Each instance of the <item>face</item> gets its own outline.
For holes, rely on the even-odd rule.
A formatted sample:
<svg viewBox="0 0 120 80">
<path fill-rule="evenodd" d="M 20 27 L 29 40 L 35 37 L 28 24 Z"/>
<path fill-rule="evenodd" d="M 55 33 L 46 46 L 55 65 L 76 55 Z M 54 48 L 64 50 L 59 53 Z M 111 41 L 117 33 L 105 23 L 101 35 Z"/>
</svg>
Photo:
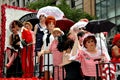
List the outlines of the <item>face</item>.
<svg viewBox="0 0 120 80">
<path fill-rule="evenodd" d="M 85 42 L 87 43 L 85 45 L 87 49 L 95 49 L 96 48 L 95 41 L 92 39 L 89 40 Z"/>
<path fill-rule="evenodd" d="M 56 25 L 52 22 L 48 23 L 48 27 L 47 25 L 48 30 L 53 30 L 55 26 Z"/>
<path fill-rule="evenodd" d="M 120 41 L 119 39 L 116 43 L 117 46 L 120 47 Z"/>
<path fill-rule="evenodd" d="M 71 49 L 69 47 L 66 51 L 67 54 L 68 52 L 68 55 L 71 51 Z"/>
<path fill-rule="evenodd" d="M 13 27 L 12 25 L 11 30 L 14 34 L 17 33 L 17 29 L 14 25 Z"/>
<path fill-rule="evenodd" d="M 75 40 L 75 34 L 74 36 L 71 32 L 68 36 L 68 38 L 69 38 L 73 40 Z"/>
<path fill-rule="evenodd" d="M 41 21 L 45 21 L 46 17 L 44 15 L 40 15 L 39 20 Z"/>
<path fill-rule="evenodd" d="M 61 35 L 61 32 L 57 31 L 55 31 L 53 35 L 55 36 L 53 37 L 57 37 Z"/>
<path fill-rule="evenodd" d="M 83 37 L 79 36 L 78 39 L 80 44 L 82 44 L 83 40 L 84 40 Z"/>
<path fill-rule="evenodd" d="M 31 30 L 31 28 L 29 24 L 25 24 L 25 26 L 23 26 L 29 30 Z"/>
</svg>

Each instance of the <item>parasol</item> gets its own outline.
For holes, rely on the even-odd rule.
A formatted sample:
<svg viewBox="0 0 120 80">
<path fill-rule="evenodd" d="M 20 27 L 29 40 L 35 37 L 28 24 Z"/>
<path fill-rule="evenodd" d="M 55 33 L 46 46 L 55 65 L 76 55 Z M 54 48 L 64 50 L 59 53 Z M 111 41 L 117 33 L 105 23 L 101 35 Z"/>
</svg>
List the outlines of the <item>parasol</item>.
<svg viewBox="0 0 120 80">
<path fill-rule="evenodd" d="M 104 19 L 99 19 L 101 20 L 95 20 L 89 21 L 87 25 L 85 26 L 87 31 L 91 32 L 92 33 L 98 33 L 99 35 L 97 39 L 96 37 L 97 41 L 101 41 L 99 42 L 101 43 L 97 42 L 97 44 L 99 49 L 101 49 L 101 53 L 103 52 L 102 50 L 104 50 L 104 54 L 105 52 L 106 54 L 104 55 L 106 55 L 109 61 L 110 59 L 108 56 L 109 56 L 106 48 L 106 45 L 104 44 L 105 42 L 104 43 L 101 35 L 101 32 L 109 32 L 112 28 L 116 26 L 115 24 L 109 21 Z"/>
<path fill-rule="evenodd" d="M 61 19 L 56 21 L 56 27 L 58 27 L 62 30 L 65 31 L 70 29 L 70 27 L 74 25 L 74 21 L 71 20 L 67 18 L 63 18 Z"/>
<path fill-rule="evenodd" d="M 39 18 L 40 14 L 44 14 L 43 13 L 47 15 L 45 16 L 54 16 L 56 20 L 59 20 L 63 18 L 64 14 L 58 7 L 54 6 L 46 6 L 41 8 L 40 8 L 37 14 L 37 18 Z"/>
<path fill-rule="evenodd" d="M 116 26 L 115 24 L 107 20 L 101 19 L 99 20 L 95 20 L 89 21 L 87 25 L 85 26 L 87 31 L 91 32 L 92 33 L 96 33 L 105 32 L 109 32 L 112 28 Z"/>
</svg>

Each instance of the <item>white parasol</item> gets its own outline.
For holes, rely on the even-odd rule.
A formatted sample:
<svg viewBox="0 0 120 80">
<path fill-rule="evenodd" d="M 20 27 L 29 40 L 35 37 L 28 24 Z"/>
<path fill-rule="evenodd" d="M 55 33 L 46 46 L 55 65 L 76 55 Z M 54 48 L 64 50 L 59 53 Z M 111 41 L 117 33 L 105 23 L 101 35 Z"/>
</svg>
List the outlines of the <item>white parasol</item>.
<svg viewBox="0 0 120 80">
<path fill-rule="evenodd" d="M 49 16 L 54 16 L 56 20 L 59 20 L 63 18 L 64 16 L 64 14 L 58 7 L 54 6 L 48 6 L 40 8 L 37 14 L 37 17 L 38 19 L 40 15 L 44 13 L 45 15 L 46 13 L 46 17 Z"/>
</svg>

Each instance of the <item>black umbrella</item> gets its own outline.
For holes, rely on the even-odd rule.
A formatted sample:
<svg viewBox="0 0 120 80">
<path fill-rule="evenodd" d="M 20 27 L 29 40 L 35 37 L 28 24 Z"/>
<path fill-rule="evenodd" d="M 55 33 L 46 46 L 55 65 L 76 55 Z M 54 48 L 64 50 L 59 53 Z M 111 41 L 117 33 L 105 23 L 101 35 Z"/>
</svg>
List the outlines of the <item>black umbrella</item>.
<svg viewBox="0 0 120 80">
<path fill-rule="evenodd" d="M 85 26 L 87 31 L 88 31 L 92 33 L 96 33 L 105 32 L 109 32 L 112 28 L 116 26 L 115 24 L 107 20 L 102 19 L 100 20 L 93 20 L 89 21 L 89 23 Z"/>
<path fill-rule="evenodd" d="M 117 26 L 115 24 L 107 20 L 100 19 L 102 20 L 93 20 L 89 21 L 87 25 L 85 26 L 87 31 L 92 32 L 90 33 L 95 33 L 108 32 L 114 27 Z M 101 55 L 103 51 L 102 50 L 102 42 L 101 35 L 99 34 L 100 39 L 100 43 Z M 98 58 L 97 60 L 99 60 Z"/>
</svg>

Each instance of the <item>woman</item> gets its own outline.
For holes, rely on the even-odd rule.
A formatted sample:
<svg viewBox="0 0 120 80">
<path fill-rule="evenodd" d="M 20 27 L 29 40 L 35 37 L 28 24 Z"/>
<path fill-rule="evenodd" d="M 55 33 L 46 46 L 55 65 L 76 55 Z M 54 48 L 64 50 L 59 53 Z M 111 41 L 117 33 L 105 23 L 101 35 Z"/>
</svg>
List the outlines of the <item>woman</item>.
<svg viewBox="0 0 120 80">
<path fill-rule="evenodd" d="M 35 35 L 33 31 L 32 32 L 33 27 L 31 23 L 29 22 L 24 22 L 23 24 L 25 28 L 29 30 L 31 32 L 33 41 L 30 45 L 33 44 L 33 54 L 31 54 L 32 58 L 32 60 L 35 55 L 35 51 L 34 53 L 35 49 Z M 34 63 L 34 62 L 33 61 L 33 63 Z"/>
<path fill-rule="evenodd" d="M 21 52 L 21 60 L 23 73 L 22 77 L 32 77 L 33 75 L 33 68 L 34 70 L 33 65 L 33 61 L 32 57 L 33 51 L 33 45 L 31 43 L 33 42 L 32 35 L 29 30 L 25 28 L 21 22 L 17 20 L 15 20 L 11 23 L 12 27 L 18 28 L 17 29 L 19 33 L 21 44 L 20 42 Z M 32 45 L 29 45 L 30 44 Z"/>
<path fill-rule="evenodd" d="M 96 39 L 94 35 L 89 35 L 85 37 L 83 41 L 83 46 L 86 48 L 84 49 L 79 50 L 77 55 L 73 57 L 76 58 L 74 59 L 80 61 L 81 65 L 81 67 L 85 80 L 91 80 L 91 79 L 95 80 L 96 74 L 96 64 L 99 62 L 108 62 L 108 60 L 103 52 L 101 54 L 101 51 L 96 48 L 96 43 L 97 43 Z M 96 60 L 100 60 L 101 61 L 96 61 Z"/>
<path fill-rule="evenodd" d="M 113 47 L 112 45 L 112 51 L 111 49 L 112 53 L 112 57 L 111 62 L 116 63 L 120 63 L 120 34 L 116 34 L 113 39 L 112 43 Z M 115 63 L 116 69 L 116 70 L 120 70 L 120 65 L 118 64 L 117 66 Z M 118 75 L 117 80 L 119 80 L 120 76 L 120 75 Z"/>
<path fill-rule="evenodd" d="M 113 39 L 112 45 L 113 43 L 112 52 L 112 60 L 110 61 L 115 62 L 120 62 L 120 34 L 116 34 Z"/>
<path fill-rule="evenodd" d="M 63 80 L 63 76 L 61 75 L 63 75 L 62 71 L 62 67 L 60 67 L 58 66 L 62 63 L 62 59 L 63 55 L 60 51 L 59 52 L 57 48 L 58 42 L 58 37 L 62 35 L 63 35 L 63 31 L 61 30 L 59 29 L 61 28 L 54 28 L 52 33 L 55 39 L 53 41 L 51 45 L 49 51 L 50 49 L 50 51 L 53 55 L 53 59 L 54 73 L 54 80 Z"/>
<path fill-rule="evenodd" d="M 18 34 L 17 28 L 16 28 L 10 24 L 10 30 L 12 33 L 10 36 L 9 41 L 9 45 L 10 43 L 9 47 L 7 47 L 6 51 L 9 61 L 5 66 L 7 67 L 7 77 L 21 77 L 22 75 L 22 69 L 20 61 L 20 55 L 19 57 L 20 53 L 20 38 Z"/>
<path fill-rule="evenodd" d="M 52 34 L 54 27 L 55 29 L 56 22 L 55 18 L 52 16 L 48 16 L 47 18 L 46 16 L 46 19 L 45 23 L 47 27 L 47 32 L 44 34 L 43 39 L 43 43 L 42 47 L 41 52 L 39 52 L 38 56 L 39 55 L 40 57 L 42 52 L 43 54 L 44 52 L 45 51 L 47 50 L 48 51 L 53 40 L 54 40 L 54 36 Z M 44 71 L 45 75 L 44 73 L 45 80 L 46 80 L 50 79 L 48 78 L 53 76 L 52 75 L 53 69 L 51 65 L 53 64 L 53 58 L 52 54 L 50 54 L 46 53 L 47 54 L 44 54 L 44 65 L 47 65 L 45 66 L 44 67 Z M 49 59 L 48 57 L 49 55 Z M 50 76 L 49 76 L 49 75 L 50 75 Z"/>
<path fill-rule="evenodd" d="M 37 18 L 39 19 L 39 23 L 36 24 L 34 28 L 35 40 L 35 70 L 36 74 L 35 72 L 36 77 L 41 77 L 41 73 L 40 75 L 39 72 L 42 72 L 43 61 L 43 57 L 42 55 L 39 59 L 38 56 L 38 54 L 41 50 L 43 43 L 43 36 L 45 33 L 47 31 L 45 22 L 46 18 L 46 14 L 44 13 L 37 13 Z"/>
<path fill-rule="evenodd" d="M 69 39 L 65 40 L 63 46 L 62 45 L 63 49 L 62 48 L 63 52 L 63 60 L 61 66 L 63 66 L 63 68 L 64 68 L 66 72 L 66 76 L 64 80 L 83 80 L 82 76 L 80 70 L 81 72 L 80 67 L 80 63 L 79 62 L 74 60 L 70 60 L 71 53 L 72 47 L 73 49 L 74 41 L 73 40 L 68 38 Z"/>
</svg>

